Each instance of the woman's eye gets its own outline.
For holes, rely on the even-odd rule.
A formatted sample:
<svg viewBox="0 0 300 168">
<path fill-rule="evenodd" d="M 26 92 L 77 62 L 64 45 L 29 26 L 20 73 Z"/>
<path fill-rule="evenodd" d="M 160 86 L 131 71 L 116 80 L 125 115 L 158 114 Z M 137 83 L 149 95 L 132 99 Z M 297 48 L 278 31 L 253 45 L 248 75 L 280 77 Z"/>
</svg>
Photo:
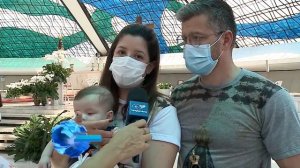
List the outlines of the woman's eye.
<svg viewBox="0 0 300 168">
<path fill-rule="evenodd" d="M 143 59 L 143 56 L 139 55 L 136 55 L 135 58 L 141 60 Z"/>
<path fill-rule="evenodd" d="M 120 55 L 125 55 L 127 53 L 125 51 L 121 50 L 120 49 L 117 53 Z"/>
</svg>

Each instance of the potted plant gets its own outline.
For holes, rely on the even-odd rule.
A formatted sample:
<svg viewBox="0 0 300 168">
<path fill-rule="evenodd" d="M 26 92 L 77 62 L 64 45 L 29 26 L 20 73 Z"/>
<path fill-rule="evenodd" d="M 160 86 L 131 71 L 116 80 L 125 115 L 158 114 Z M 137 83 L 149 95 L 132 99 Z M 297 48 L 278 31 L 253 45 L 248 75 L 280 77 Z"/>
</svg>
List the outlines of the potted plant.
<svg viewBox="0 0 300 168">
<path fill-rule="evenodd" d="M 156 86 L 158 87 L 158 91 L 163 94 L 169 96 L 170 96 L 172 87 L 172 84 L 167 82 L 161 82 Z"/>
<path fill-rule="evenodd" d="M 22 96 L 22 82 L 16 82 L 12 83 L 8 84 L 10 85 L 6 85 L 8 88 L 6 96 L 8 98 L 16 98 L 20 96 L 21 94 Z"/>
<path fill-rule="evenodd" d="M 9 155 L 14 155 L 14 161 L 17 161 L 23 159 L 27 161 L 31 161 L 37 164 L 43 151 L 48 142 L 51 140 L 51 130 L 53 126 L 54 126 L 61 121 L 70 119 L 71 118 L 60 116 L 68 110 L 64 110 L 63 112 L 52 118 L 48 118 L 42 115 L 35 115 L 31 116 L 29 121 L 22 125 L 15 128 L 12 134 L 16 136 L 16 139 L 13 144 L 6 148 L 6 151 L 7 149 Z"/>
<path fill-rule="evenodd" d="M 33 76 L 30 81 L 30 88 L 27 89 L 32 93 L 33 97 L 34 105 L 37 106 L 39 106 L 43 98 L 47 96 L 44 89 L 44 85 L 46 84 L 46 78 L 43 76 Z"/>
<path fill-rule="evenodd" d="M 46 106 L 48 97 L 50 97 L 56 99 L 58 98 L 57 87 L 57 83 L 54 83 L 53 80 L 54 75 L 48 74 L 44 76 L 33 76 L 30 81 L 30 89 L 27 89 L 32 93 L 35 105 L 39 105 L 41 103 Z"/>
<path fill-rule="evenodd" d="M 60 64 L 54 63 L 50 63 L 52 64 L 47 64 L 44 66 L 43 67 L 42 75 L 53 75 L 53 79 L 52 82 L 57 83 L 67 83 L 67 78 L 71 75 L 72 69 L 70 68 L 62 68 L 64 67 Z"/>
<path fill-rule="evenodd" d="M 63 64 L 56 63 L 52 63 L 44 66 L 43 67 L 42 75 L 46 76 L 49 75 L 53 75 L 52 77 L 52 81 L 50 82 L 52 86 L 56 86 L 57 87 L 57 91 L 54 93 L 55 92 L 50 92 L 52 93 L 50 97 L 51 97 L 52 103 L 50 104 L 54 105 L 55 104 L 54 101 L 59 99 L 61 95 L 61 100 L 62 98 L 62 85 L 63 83 L 67 83 L 67 78 L 71 75 L 72 71 L 72 69 L 70 68 L 65 68 L 61 65 Z M 59 94 L 56 94 L 57 93 Z"/>
</svg>

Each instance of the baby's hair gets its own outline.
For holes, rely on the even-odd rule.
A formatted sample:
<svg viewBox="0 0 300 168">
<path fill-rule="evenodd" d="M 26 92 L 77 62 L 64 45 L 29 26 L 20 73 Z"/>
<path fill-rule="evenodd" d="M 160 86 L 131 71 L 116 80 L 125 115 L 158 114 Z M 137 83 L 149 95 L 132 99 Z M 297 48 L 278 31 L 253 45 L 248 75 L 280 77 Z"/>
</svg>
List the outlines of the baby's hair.
<svg viewBox="0 0 300 168">
<path fill-rule="evenodd" d="M 99 104 L 102 104 L 106 106 L 108 110 L 112 110 L 114 103 L 114 99 L 110 91 L 104 87 L 100 86 L 89 86 L 79 91 L 76 95 L 74 99 L 74 101 L 79 100 L 85 97 L 85 96 L 92 95 L 99 95 Z"/>
</svg>

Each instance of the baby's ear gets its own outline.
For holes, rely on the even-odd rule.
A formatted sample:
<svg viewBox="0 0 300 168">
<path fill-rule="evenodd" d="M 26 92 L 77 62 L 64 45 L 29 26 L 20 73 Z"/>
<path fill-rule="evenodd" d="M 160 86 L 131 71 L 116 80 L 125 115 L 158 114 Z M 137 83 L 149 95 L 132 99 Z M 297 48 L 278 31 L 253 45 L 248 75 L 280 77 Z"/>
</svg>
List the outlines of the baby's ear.
<svg viewBox="0 0 300 168">
<path fill-rule="evenodd" d="M 112 109 L 110 112 L 109 110 L 106 114 L 106 119 L 108 119 L 112 120 L 113 118 L 113 114 L 114 116 Z"/>
</svg>

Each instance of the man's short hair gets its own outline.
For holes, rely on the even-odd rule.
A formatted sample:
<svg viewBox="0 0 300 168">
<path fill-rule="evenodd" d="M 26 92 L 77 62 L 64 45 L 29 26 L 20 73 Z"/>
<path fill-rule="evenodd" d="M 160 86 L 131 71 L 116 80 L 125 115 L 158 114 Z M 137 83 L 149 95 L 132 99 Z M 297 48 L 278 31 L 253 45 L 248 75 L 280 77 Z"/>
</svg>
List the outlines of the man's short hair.
<svg viewBox="0 0 300 168">
<path fill-rule="evenodd" d="M 236 34 L 237 30 L 236 26 L 235 19 L 232 9 L 225 1 L 221 0 L 195 0 L 188 4 L 183 7 L 177 12 L 176 17 L 179 21 L 184 22 L 195 16 L 204 14 L 208 17 L 208 21 L 211 26 L 215 29 L 216 33 L 223 31 L 230 30 L 233 34 L 233 44 L 231 45 L 234 45 L 236 38 Z"/>
</svg>

